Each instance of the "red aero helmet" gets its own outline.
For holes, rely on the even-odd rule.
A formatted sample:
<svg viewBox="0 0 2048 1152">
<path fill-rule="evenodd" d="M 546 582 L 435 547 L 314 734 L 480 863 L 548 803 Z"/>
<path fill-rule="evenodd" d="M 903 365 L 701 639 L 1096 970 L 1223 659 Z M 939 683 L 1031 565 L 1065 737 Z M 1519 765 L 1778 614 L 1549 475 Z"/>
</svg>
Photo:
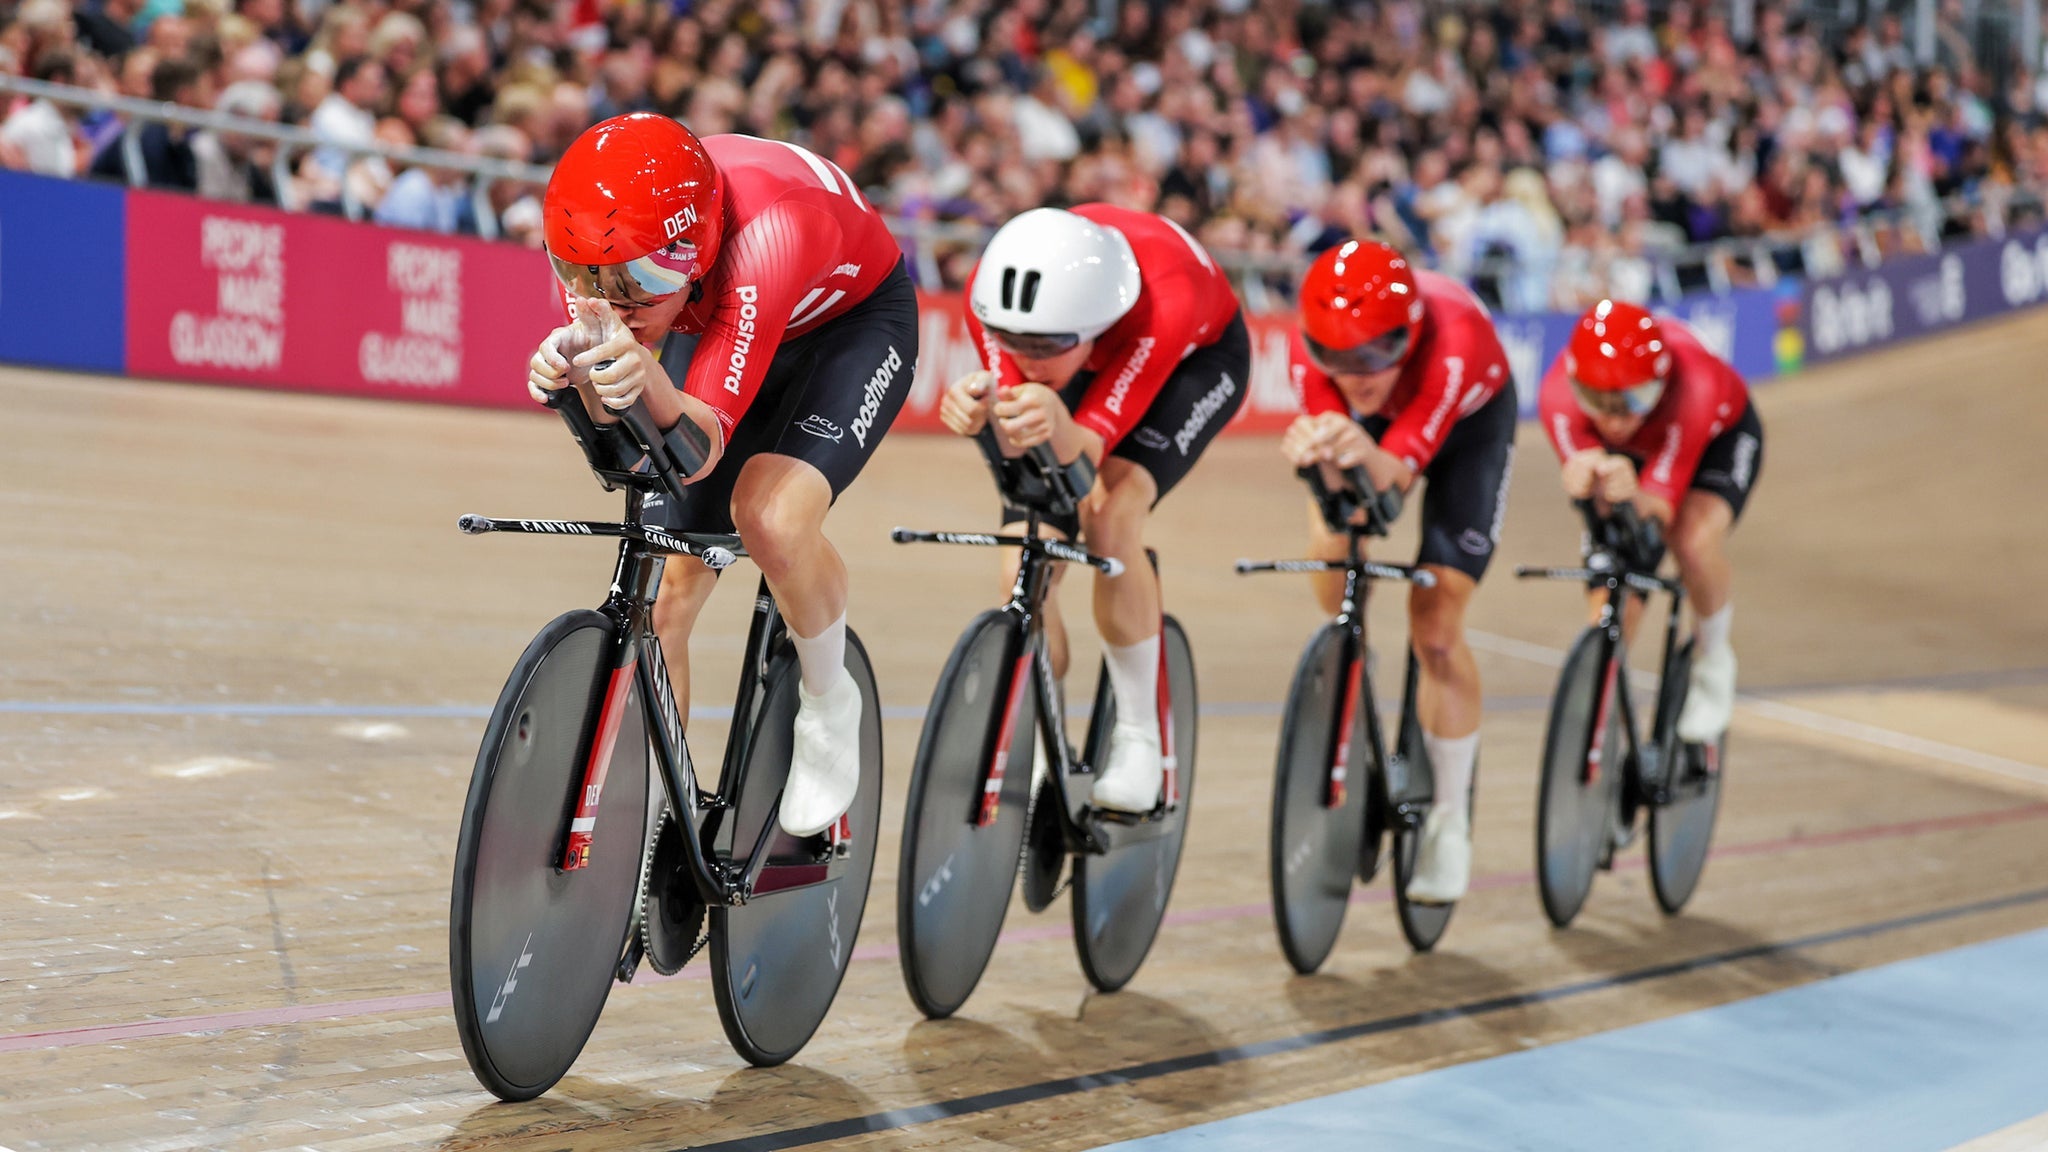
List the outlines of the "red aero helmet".
<svg viewBox="0 0 2048 1152">
<path fill-rule="evenodd" d="M 1564 367 L 1568 376 L 1581 387 L 1597 392 L 1621 392 L 1664 380 L 1669 371 L 1672 358 L 1656 318 L 1640 305 L 1603 299 L 1582 315 L 1567 345 Z"/>
<path fill-rule="evenodd" d="M 1300 319 L 1305 343 L 1312 359 L 1329 372 L 1371 374 L 1402 364 L 1412 347 L 1414 330 L 1423 318 L 1424 308 L 1413 273 L 1405 257 L 1392 247 L 1378 241 L 1352 239 L 1323 252 L 1305 274 L 1300 294 Z"/>
<path fill-rule="evenodd" d="M 721 174 L 698 138 L 679 122 L 653 113 L 631 113 L 610 118 L 588 129 L 569 146 L 553 170 L 544 198 L 544 243 L 559 279 L 573 293 L 631 305 L 650 304 L 686 288 L 712 267 L 719 253 L 725 204 Z"/>
</svg>

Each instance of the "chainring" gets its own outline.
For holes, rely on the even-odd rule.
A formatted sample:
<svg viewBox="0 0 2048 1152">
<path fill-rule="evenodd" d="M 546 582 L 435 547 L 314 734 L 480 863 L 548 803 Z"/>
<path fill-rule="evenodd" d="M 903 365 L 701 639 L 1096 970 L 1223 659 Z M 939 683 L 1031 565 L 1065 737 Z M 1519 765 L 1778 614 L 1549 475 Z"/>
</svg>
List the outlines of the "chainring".
<svg viewBox="0 0 2048 1152">
<path fill-rule="evenodd" d="M 1041 912 L 1064 892 L 1069 881 L 1064 878 L 1068 854 L 1057 810 L 1060 800 L 1055 784 L 1049 779 L 1042 782 L 1034 796 L 1027 822 L 1020 862 L 1020 881 L 1026 909 L 1033 913 Z"/>
<path fill-rule="evenodd" d="M 671 813 L 664 809 L 658 831 L 652 839 L 643 866 L 641 889 L 643 900 L 639 922 L 640 943 L 649 966 L 661 976 L 670 976 L 681 970 L 708 942 L 705 908 L 691 875 L 681 829 Z"/>
</svg>

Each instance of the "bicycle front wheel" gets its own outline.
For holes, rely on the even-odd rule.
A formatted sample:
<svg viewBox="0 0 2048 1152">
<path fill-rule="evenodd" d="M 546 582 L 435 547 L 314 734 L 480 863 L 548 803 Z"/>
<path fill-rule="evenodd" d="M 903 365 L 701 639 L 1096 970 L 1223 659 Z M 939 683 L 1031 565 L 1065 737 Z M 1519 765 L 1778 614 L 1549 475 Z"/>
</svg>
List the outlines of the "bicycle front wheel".
<svg viewBox="0 0 2048 1152">
<path fill-rule="evenodd" d="M 1546 730 L 1539 785 L 1536 877 L 1545 913 L 1556 927 L 1567 926 L 1584 905 L 1612 832 L 1627 755 L 1624 714 L 1617 694 L 1626 690 L 1626 679 L 1616 667 L 1614 685 L 1608 685 L 1608 642 L 1600 628 L 1587 628 L 1574 644 L 1561 671 Z M 1603 695 L 1607 696 L 1606 729 L 1599 742 L 1598 762 L 1593 762 L 1594 730 Z"/>
<path fill-rule="evenodd" d="M 770 873 L 802 883 L 786 890 L 758 891 L 745 905 L 710 909 L 714 992 L 722 1024 L 735 1050 L 752 1065 L 770 1066 L 787 1061 L 805 1045 L 822 1022 L 840 986 L 863 917 L 879 835 L 882 776 L 882 736 L 880 707 L 872 667 L 857 636 L 848 630 L 845 666 L 861 690 L 860 785 L 848 813 L 852 844 L 846 856 L 819 861 L 817 836 L 799 840 L 774 827 L 768 833 L 769 864 L 760 887 L 770 888 Z M 721 861 L 748 857 L 764 829 L 777 822 L 780 795 L 790 767 L 800 671 L 792 648 L 785 644 L 770 663 L 749 756 L 714 853 Z"/>
<path fill-rule="evenodd" d="M 476 763 L 456 850 L 450 917 L 450 958 L 455 1020 L 467 1059 L 482 1085 L 504 1100 L 530 1100 L 552 1087 L 577 1059 L 603 1008 L 629 931 L 645 832 L 648 796 L 647 737 L 636 686 L 627 686 L 609 768 L 605 773 L 588 866 L 572 871 L 560 870 L 565 837 L 610 685 L 614 627 L 607 617 L 585 609 L 560 616 L 537 635 L 513 669 L 493 711 Z"/>
<path fill-rule="evenodd" d="M 1373 782 L 1365 771 L 1363 715 L 1353 715 L 1348 730 L 1339 731 L 1350 686 L 1346 655 L 1348 627 L 1332 622 L 1315 632 L 1301 655 L 1283 712 L 1272 803 L 1269 865 L 1275 923 L 1283 953 L 1296 972 L 1309 975 L 1321 967 L 1334 946 L 1345 917 L 1365 831 L 1365 809 Z M 1340 746 L 1348 751 L 1342 803 L 1330 804 L 1330 768 Z"/>
<path fill-rule="evenodd" d="M 1010 900 L 1030 807 L 1036 709 L 1024 632 L 1014 615 L 993 609 L 979 615 L 959 638 L 934 690 L 915 759 L 907 803 L 899 866 L 897 923 L 900 962 L 906 988 L 921 1013 L 934 1020 L 952 1015 L 971 994 L 992 955 Z M 988 792 L 991 763 L 1007 727 L 1008 749 L 1000 785 Z M 991 797 L 997 806 L 992 820 L 980 822 L 984 805 Z"/>
<path fill-rule="evenodd" d="M 1180 802 L 1155 825 L 1139 825 L 1147 835 L 1101 855 L 1077 855 L 1073 866 L 1072 913 L 1076 946 L 1085 975 L 1097 990 L 1109 993 L 1122 987 L 1136 974 L 1155 938 L 1169 898 L 1185 839 L 1195 782 L 1198 701 L 1193 658 L 1185 633 L 1174 617 L 1166 616 L 1163 632 Z M 1114 723 L 1114 702 L 1105 686 L 1099 692 L 1095 732 L 1102 747 Z"/>
</svg>

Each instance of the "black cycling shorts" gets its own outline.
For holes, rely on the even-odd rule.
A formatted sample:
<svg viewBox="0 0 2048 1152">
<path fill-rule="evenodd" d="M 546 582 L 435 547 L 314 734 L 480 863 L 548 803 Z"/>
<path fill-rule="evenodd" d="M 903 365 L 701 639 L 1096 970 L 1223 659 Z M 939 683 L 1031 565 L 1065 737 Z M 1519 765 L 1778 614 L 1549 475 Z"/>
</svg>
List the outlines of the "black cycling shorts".
<svg viewBox="0 0 2048 1152">
<path fill-rule="evenodd" d="M 1160 500 L 1186 476 L 1207 447 L 1245 403 L 1251 367 L 1250 341 L 1240 308 L 1213 343 L 1193 350 L 1177 367 L 1133 429 L 1108 454 L 1143 466 L 1154 480 Z M 1085 371 L 1078 373 L 1059 394 L 1070 412 L 1078 409 L 1096 373 Z M 1078 517 L 1044 517 L 1044 522 L 1073 538 L 1079 535 Z M 1027 511 L 1004 502 L 1002 513 L 1005 524 L 1024 521 Z M 984 453 L 996 450 L 992 434 L 982 436 Z"/>
<path fill-rule="evenodd" d="M 915 372 L 919 333 L 915 289 L 902 264 L 851 311 L 807 334 L 784 340 L 776 350 L 757 396 L 734 428 L 718 465 L 710 475 L 690 486 L 687 507 L 674 511 L 665 495 L 653 492 L 643 497 L 642 517 L 671 531 L 728 532 L 735 530 L 730 506 L 734 488 L 745 464 L 756 455 L 775 454 L 802 460 L 817 468 L 829 482 L 835 500 L 854 480 L 872 456 L 908 396 Z M 662 361 L 673 380 L 685 377 L 697 337 L 675 333 L 663 347 Z"/>
<path fill-rule="evenodd" d="M 1438 453 L 1423 470 L 1422 537 L 1415 564 L 1448 566 L 1481 580 L 1497 546 L 1510 481 L 1518 415 L 1517 389 L 1510 380 L 1485 406 L 1456 422 Z M 1358 421 L 1377 442 L 1392 422 L 1386 417 L 1368 416 Z"/>
<path fill-rule="evenodd" d="M 1763 426 L 1752 401 L 1738 422 L 1710 441 L 1703 452 L 1690 485 L 1690 490 L 1707 492 L 1720 497 L 1730 506 L 1735 520 L 1741 516 L 1763 461 Z"/>
</svg>

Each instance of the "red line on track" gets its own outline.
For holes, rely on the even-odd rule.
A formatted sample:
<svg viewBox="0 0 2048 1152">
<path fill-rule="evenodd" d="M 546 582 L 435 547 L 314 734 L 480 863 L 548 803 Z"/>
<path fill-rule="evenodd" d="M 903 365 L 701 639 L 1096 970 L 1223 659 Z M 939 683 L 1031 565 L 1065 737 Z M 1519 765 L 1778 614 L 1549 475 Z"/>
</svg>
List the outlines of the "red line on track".
<svg viewBox="0 0 2048 1152">
<path fill-rule="evenodd" d="M 451 1005 L 450 993 L 443 991 L 382 997 L 0 1035 L 0 1053 L 113 1043 L 163 1036 L 201 1035 L 222 1031 L 413 1011 L 447 1011 Z M 1710 858 L 1751 857 L 1948 831 L 1975 829 L 2048 817 L 2048 802 L 2015 807 L 1730 845 L 1712 850 Z M 1269 903 L 1196 909 L 1167 914 L 1163 924 L 1176 926 L 1241 919 L 1270 914 Z M 1067 938 L 1071 927 L 1060 922 L 1002 932 L 1000 941 L 1013 943 Z M 1473 879 L 1473 891 L 1497 890 L 1532 883 L 1532 872 L 1495 873 Z M 891 960 L 899 955 L 894 943 L 854 949 L 851 961 Z M 1350 901 L 1355 904 L 1386 903 L 1393 898 L 1390 887 L 1355 891 Z M 699 966 L 667 978 L 642 975 L 639 984 L 703 978 L 708 969 Z M 1640 854 L 1616 862 L 1617 870 L 1634 871 L 1646 866 Z"/>
</svg>

